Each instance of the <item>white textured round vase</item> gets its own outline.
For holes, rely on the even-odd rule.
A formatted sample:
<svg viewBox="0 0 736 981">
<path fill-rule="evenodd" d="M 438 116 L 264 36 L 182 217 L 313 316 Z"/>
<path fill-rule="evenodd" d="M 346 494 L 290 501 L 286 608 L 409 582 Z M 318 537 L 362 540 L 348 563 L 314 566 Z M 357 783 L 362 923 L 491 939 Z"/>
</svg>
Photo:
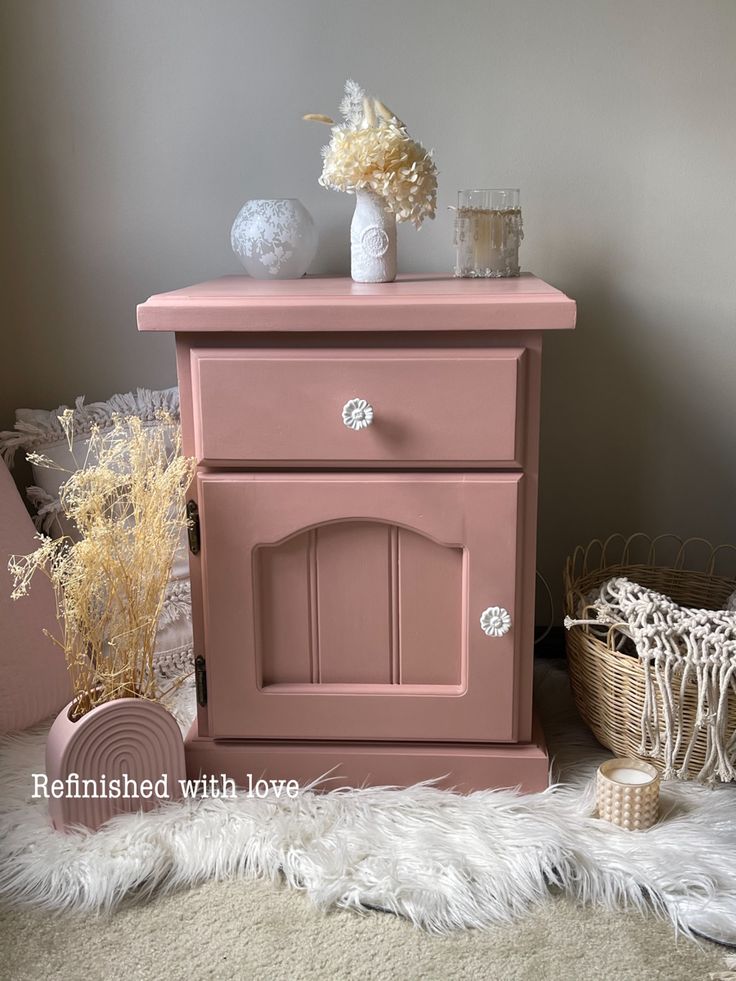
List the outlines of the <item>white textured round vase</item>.
<svg viewBox="0 0 736 981">
<path fill-rule="evenodd" d="M 250 276 L 261 279 L 295 279 L 304 275 L 315 256 L 318 244 L 318 232 L 310 213 L 298 199 L 253 199 L 246 202 L 236 217 L 231 230 L 231 246 Z"/>
<path fill-rule="evenodd" d="M 355 191 L 356 205 L 351 225 L 351 274 L 354 281 L 367 283 L 392 282 L 396 277 L 397 270 L 396 249 L 396 216 L 386 208 L 384 200 L 379 194 L 365 190 Z"/>
</svg>

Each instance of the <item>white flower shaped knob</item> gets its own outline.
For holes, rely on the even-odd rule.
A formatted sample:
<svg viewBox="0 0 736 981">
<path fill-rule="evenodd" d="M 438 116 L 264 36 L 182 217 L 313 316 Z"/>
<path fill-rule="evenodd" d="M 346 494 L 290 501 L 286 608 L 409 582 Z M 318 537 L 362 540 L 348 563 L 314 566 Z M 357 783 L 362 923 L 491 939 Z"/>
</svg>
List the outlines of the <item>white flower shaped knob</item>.
<svg viewBox="0 0 736 981">
<path fill-rule="evenodd" d="M 486 634 L 493 637 L 499 637 L 505 635 L 511 628 L 512 621 L 510 615 L 506 609 L 496 606 L 487 608 L 481 615 L 480 620 L 481 627 Z"/>
<path fill-rule="evenodd" d="M 343 406 L 342 413 L 343 424 L 350 429 L 357 431 L 372 425 L 374 413 L 373 407 L 364 399 L 358 398 L 352 398 Z"/>
</svg>

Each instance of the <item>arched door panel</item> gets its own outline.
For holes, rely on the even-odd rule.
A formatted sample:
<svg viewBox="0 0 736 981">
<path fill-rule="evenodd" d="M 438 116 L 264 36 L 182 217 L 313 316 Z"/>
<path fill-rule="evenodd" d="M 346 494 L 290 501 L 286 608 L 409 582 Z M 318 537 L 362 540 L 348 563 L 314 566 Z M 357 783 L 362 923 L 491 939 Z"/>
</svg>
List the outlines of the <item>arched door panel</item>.
<svg viewBox="0 0 736 981">
<path fill-rule="evenodd" d="M 351 520 L 319 526 L 300 533 L 281 543 L 256 547 L 254 567 L 256 646 L 262 687 L 284 684 L 374 684 L 461 685 L 463 619 L 462 615 L 464 548 L 442 545 L 411 530 L 384 522 Z"/>
</svg>

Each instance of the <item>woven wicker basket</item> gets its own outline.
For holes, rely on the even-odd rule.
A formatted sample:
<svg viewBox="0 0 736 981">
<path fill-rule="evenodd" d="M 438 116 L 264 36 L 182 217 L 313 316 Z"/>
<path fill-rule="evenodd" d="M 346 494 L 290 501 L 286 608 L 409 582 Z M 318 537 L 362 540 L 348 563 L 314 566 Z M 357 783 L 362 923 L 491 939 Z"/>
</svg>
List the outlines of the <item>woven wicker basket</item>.
<svg viewBox="0 0 736 981">
<path fill-rule="evenodd" d="M 736 547 L 728 545 L 714 547 L 703 539 L 682 540 L 668 535 L 652 539 L 642 533 L 628 537 L 614 535 L 604 541 L 595 540 L 586 547 L 578 546 L 566 562 L 564 577 L 566 615 L 576 619 L 589 593 L 614 576 L 622 576 L 667 595 L 680 605 L 704 609 L 723 609 L 728 598 L 736 589 Z M 603 639 L 587 627 L 575 626 L 566 632 L 566 645 L 571 683 L 578 711 L 600 743 L 621 757 L 631 757 L 662 764 L 663 759 L 641 755 L 642 731 L 641 723 L 645 694 L 645 671 L 637 658 L 615 648 L 621 646 L 622 635 L 613 627 Z M 696 688 L 694 683 L 685 693 L 682 705 L 685 725 L 692 733 L 696 714 Z M 705 737 L 697 740 L 691 759 L 690 772 L 697 772 L 705 763 Z M 729 694 L 729 733 L 736 731 L 736 695 Z M 677 767 L 683 763 L 680 755 L 674 759 Z"/>
</svg>

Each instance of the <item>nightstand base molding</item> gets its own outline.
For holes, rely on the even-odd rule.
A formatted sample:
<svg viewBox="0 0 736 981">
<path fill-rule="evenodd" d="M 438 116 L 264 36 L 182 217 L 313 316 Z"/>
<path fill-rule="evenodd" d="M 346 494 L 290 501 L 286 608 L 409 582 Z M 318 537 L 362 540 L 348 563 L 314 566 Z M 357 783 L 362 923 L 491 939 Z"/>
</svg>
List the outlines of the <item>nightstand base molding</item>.
<svg viewBox="0 0 736 981">
<path fill-rule="evenodd" d="M 453 744 L 390 742 L 328 743 L 280 740 L 276 741 L 217 740 L 198 736 L 196 721 L 185 740 L 187 771 L 189 779 L 227 775 L 243 788 L 261 779 L 279 781 L 295 780 L 303 787 L 327 773 L 327 778 L 321 789 L 328 790 L 346 786 L 407 786 L 421 781 L 438 779 L 437 787 L 466 793 L 476 790 L 504 787 L 519 788 L 525 793 L 544 790 L 549 784 L 549 761 L 541 727 L 535 719 L 533 742 L 520 744 Z"/>
</svg>

